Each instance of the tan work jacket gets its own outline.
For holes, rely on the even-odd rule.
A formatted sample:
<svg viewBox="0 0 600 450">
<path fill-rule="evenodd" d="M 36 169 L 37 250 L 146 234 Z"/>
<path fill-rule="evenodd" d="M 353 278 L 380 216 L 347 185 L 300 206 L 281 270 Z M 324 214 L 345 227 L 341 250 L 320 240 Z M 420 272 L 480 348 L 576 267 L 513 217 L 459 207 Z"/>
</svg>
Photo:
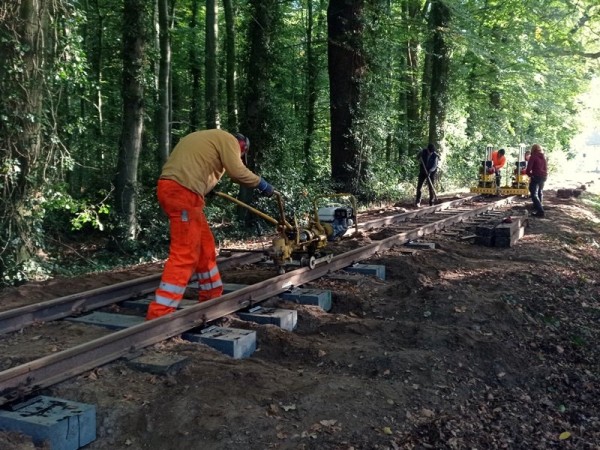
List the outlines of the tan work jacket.
<svg viewBox="0 0 600 450">
<path fill-rule="evenodd" d="M 253 188 L 259 185 L 260 178 L 245 166 L 241 159 L 239 143 L 233 135 L 225 131 L 216 129 L 193 132 L 181 139 L 175 147 L 162 169 L 160 178 L 173 180 L 190 190 L 204 196 L 212 190 L 225 173 L 236 182 L 246 187 Z"/>
</svg>

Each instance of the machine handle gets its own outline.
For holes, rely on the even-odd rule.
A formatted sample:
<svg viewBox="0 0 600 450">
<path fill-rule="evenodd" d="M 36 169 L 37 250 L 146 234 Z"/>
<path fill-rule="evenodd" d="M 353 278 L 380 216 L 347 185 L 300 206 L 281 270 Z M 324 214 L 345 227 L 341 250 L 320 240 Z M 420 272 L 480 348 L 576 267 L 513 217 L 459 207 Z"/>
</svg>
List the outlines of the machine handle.
<svg viewBox="0 0 600 450">
<path fill-rule="evenodd" d="M 274 225 L 279 226 L 283 223 L 284 227 L 289 230 L 292 230 L 292 226 L 285 220 L 283 206 L 282 194 L 278 191 L 274 191 L 273 195 L 277 197 L 280 213 L 282 218 L 281 222 L 268 215 L 233 197 L 227 194 L 218 191 L 214 191 L 215 195 L 228 200 L 242 207 L 247 209 L 254 214 L 260 217 Z"/>
</svg>

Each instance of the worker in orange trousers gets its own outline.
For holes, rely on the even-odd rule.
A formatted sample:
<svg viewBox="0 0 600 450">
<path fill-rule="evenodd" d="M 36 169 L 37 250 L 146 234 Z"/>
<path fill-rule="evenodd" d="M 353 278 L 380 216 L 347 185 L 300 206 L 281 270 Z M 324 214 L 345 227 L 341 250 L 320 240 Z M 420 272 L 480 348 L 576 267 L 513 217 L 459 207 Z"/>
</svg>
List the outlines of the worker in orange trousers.
<svg viewBox="0 0 600 450">
<path fill-rule="evenodd" d="M 493 152 L 491 156 L 492 160 L 492 165 L 493 173 L 495 173 L 496 179 L 496 186 L 499 187 L 501 186 L 501 170 L 504 166 L 506 162 L 505 149 L 501 149 Z"/>
<path fill-rule="evenodd" d="M 170 244 L 169 255 L 163 271 L 160 284 L 155 293 L 155 298 L 148 307 L 146 319 L 151 320 L 176 311 L 190 281 L 196 281 L 198 285 L 200 302 L 219 297 L 223 291 L 223 285 L 217 265 L 215 242 L 203 210 L 205 203 L 204 199 L 226 172 L 236 182 L 246 187 L 256 188 L 265 196 L 273 196 L 274 189 L 268 182 L 247 168 L 242 159 L 249 149 L 249 139 L 240 133 L 232 134 L 223 130 L 214 129 L 194 132 L 182 138 L 173 150 L 162 170 L 158 183 L 157 195 L 160 206 L 170 219 Z"/>
</svg>

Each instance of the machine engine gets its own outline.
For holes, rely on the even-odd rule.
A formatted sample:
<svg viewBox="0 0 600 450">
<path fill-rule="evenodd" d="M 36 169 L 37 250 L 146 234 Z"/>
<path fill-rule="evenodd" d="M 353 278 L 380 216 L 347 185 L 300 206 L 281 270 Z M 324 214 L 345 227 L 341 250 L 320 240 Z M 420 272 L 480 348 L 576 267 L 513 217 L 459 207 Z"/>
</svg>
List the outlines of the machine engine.
<svg viewBox="0 0 600 450">
<path fill-rule="evenodd" d="M 328 224 L 331 228 L 328 233 L 328 240 L 331 241 L 339 237 L 343 236 L 350 227 L 354 226 L 356 219 L 353 207 L 336 204 L 337 205 L 331 205 L 320 207 L 318 210 L 318 215 L 319 221 L 325 228 Z"/>
</svg>

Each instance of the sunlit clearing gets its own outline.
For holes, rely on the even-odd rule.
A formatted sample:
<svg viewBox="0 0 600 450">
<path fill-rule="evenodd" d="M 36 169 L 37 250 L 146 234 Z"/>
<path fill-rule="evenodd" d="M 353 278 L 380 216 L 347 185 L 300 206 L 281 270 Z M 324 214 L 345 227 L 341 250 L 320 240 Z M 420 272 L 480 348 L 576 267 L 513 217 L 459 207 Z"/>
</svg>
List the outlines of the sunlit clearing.
<svg viewBox="0 0 600 450">
<path fill-rule="evenodd" d="M 583 107 L 578 119 L 581 125 L 581 132 L 571 141 L 571 150 L 576 156 L 568 161 L 566 155 L 553 152 L 548 155 L 550 170 L 547 188 L 576 186 L 595 180 L 592 184 L 587 185 L 587 190 L 596 194 L 600 194 L 600 78 L 595 78 L 591 83 L 589 92 L 579 98 L 579 104 Z"/>
</svg>

